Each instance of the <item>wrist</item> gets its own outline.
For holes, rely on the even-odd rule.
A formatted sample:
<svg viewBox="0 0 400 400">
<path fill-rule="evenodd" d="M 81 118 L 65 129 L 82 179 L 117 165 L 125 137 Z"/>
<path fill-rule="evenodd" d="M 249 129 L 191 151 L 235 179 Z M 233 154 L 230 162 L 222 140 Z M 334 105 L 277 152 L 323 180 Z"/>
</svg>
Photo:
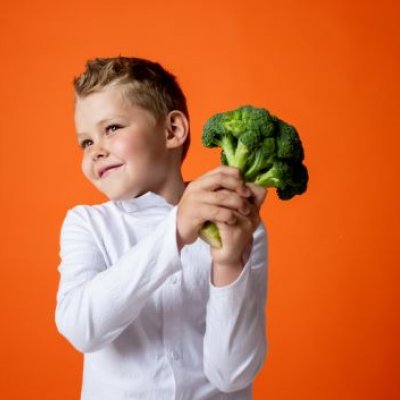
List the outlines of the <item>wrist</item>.
<svg viewBox="0 0 400 400">
<path fill-rule="evenodd" d="M 238 260 L 236 261 L 223 261 L 225 262 L 215 261 L 213 263 L 213 267 L 218 270 L 222 271 L 229 270 L 239 270 L 243 269 L 243 264 L 242 260 Z"/>
<path fill-rule="evenodd" d="M 218 287 L 227 285 L 235 281 L 240 275 L 243 269 L 244 265 L 242 261 L 238 261 L 236 262 L 231 262 L 225 263 L 213 262 L 211 280 L 213 285 Z"/>
<path fill-rule="evenodd" d="M 186 215 L 182 212 L 181 207 L 178 206 L 177 212 L 176 227 L 176 234 L 177 244 L 180 251 L 185 245 L 191 244 L 196 240 L 198 236 L 198 232 L 200 228 L 194 219 Z"/>
</svg>

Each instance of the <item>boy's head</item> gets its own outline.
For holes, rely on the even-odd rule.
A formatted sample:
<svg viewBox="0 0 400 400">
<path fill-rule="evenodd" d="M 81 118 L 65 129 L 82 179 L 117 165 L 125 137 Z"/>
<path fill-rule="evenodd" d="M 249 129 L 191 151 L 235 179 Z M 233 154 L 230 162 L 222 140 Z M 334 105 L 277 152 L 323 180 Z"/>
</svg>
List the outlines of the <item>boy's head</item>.
<svg viewBox="0 0 400 400">
<path fill-rule="evenodd" d="M 96 59 L 88 62 L 87 67 L 82 75 L 74 79 L 75 93 L 75 122 L 79 144 L 83 151 L 82 164 L 82 171 L 92 184 L 110 199 L 121 200 L 137 196 L 148 191 L 152 191 L 172 200 L 173 195 L 182 189 L 183 181 L 181 176 L 180 165 L 188 150 L 189 120 L 185 98 L 174 77 L 158 64 L 144 59 L 119 57 L 106 59 Z"/>
<path fill-rule="evenodd" d="M 182 112 L 189 122 L 189 114 L 185 96 L 175 77 L 158 63 L 139 58 L 130 58 L 121 56 L 113 58 L 96 58 L 87 62 L 85 71 L 73 80 L 76 96 L 79 98 L 83 98 L 110 85 L 118 85 L 127 100 L 150 111 L 158 120 L 165 118 L 170 111 L 177 110 Z M 181 161 L 183 161 L 189 148 L 190 142 L 190 129 L 186 140 L 182 147 Z"/>
</svg>

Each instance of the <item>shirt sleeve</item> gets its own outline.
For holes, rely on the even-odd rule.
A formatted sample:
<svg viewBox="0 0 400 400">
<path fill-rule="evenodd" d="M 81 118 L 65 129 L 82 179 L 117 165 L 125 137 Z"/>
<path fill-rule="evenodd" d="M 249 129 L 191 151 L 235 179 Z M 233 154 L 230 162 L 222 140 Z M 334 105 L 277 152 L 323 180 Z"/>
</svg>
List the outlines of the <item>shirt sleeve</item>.
<svg viewBox="0 0 400 400">
<path fill-rule="evenodd" d="M 207 306 L 206 329 L 203 346 L 204 358 L 203 362 L 205 375 L 218 389 L 224 392 L 233 392 L 244 388 L 251 384 L 265 360 L 267 348 L 265 309 L 267 290 L 267 240 L 265 226 L 261 223 L 254 233 L 253 244 L 250 255 L 239 277 L 229 285 L 221 287 L 216 287 L 210 282 L 210 294 Z"/>
<path fill-rule="evenodd" d="M 155 290 L 160 287 L 169 276 L 181 269 L 182 265 L 176 239 L 176 207 L 174 207 L 164 220 L 160 223 L 152 233 L 141 240 L 122 255 L 114 265 L 107 267 L 93 236 L 90 232 L 84 213 L 79 213 L 79 207 L 68 211 L 61 228 L 60 247 L 61 262 L 59 266 L 60 278 L 55 316 L 57 328 L 72 344 L 76 349 L 84 353 L 98 350 L 119 336 L 128 325 L 132 323 L 139 314 L 146 301 Z"/>
</svg>

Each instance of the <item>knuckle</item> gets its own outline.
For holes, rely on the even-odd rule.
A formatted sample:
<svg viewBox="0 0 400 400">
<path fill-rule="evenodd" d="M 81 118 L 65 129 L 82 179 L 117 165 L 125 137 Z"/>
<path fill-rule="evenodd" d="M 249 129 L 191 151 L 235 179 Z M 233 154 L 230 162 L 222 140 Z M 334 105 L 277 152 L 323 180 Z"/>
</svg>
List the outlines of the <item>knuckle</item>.
<svg viewBox="0 0 400 400">
<path fill-rule="evenodd" d="M 226 176 L 223 171 L 219 171 L 217 175 L 218 181 L 220 181 L 220 182 L 224 181 L 224 180 Z"/>
<path fill-rule="evenodd" d="M 215 200 L 217 203 L 221 203 L 225 201 L 227 197 L 226 192 L 222 191 L 224 190 L 219 190 L 214 192 Z"/>
<path fill-rule="evenodd" d="M 193 201 L 194 197 L 192 192 L 190 191 L 186 193 L 185 198 L 187 203 L 191 204 Z"/>
<path fill-rule="evenodd" d="M 209 215 L 211 220 L 218 220 L 219 218 L 220 213 L 220 209 L 217 207 L 210 207 L 209 211 Z"/>
<path fill-rule="evenodd" d="M 232 175 L 236 178 L 240 177 L 241 175 L 240 170 L 237 168 L 230 167 L 230 171 Z"/>
<path fill-rule="evenodd" d="M 193 192 L 191 191 L 194 191 L 196 187 L 196 181 L 193 181 L 191 182 L 186 186 L 185 193 L 189 194 Z"/>
<path fill-rule="evenodd" d="M 223 222 L 229 222 L 234 221 L 234 214 L 231 210 L 225 209 L 223 209 L 221 213 L 221 217 L 223 220 Z"/>
</svg>

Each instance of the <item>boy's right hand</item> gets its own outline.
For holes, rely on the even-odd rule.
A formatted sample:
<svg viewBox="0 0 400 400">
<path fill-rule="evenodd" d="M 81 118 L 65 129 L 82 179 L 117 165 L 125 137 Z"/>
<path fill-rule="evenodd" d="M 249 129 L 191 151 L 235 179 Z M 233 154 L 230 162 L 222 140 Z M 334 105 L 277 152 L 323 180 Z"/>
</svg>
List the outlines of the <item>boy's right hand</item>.
<svg viewBox="0 0 400 400">
<path fill-rule="evenodd" d="M 247 216 L 250 211 L 250 202 L 247 200 L 253 193 L 246 187 L 238 169 L 225 166 L 221 166 L 203 175 L 190 183 L 185 190 L 178 205 L 177 214 L 177 238 L 179 250 L 185 245 L 192 243 L 197 239 L 200 230 L 205 222 L 211 220 L 215 222 L 222 222 L 233 225 L 236 221 L 235 211 Z"/>
</svg>

